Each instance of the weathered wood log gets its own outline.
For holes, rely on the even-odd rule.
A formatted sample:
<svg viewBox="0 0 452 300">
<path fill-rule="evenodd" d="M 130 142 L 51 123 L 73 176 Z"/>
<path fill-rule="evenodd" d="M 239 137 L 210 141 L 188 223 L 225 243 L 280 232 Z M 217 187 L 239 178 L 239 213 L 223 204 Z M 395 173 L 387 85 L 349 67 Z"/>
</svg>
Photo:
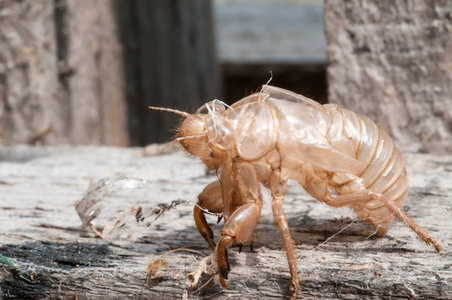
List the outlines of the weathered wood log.
<svg viewBox="0 0 452 300">
<path fill-rule="evenodd" d="M 197 159 L 175 152 L 164 153 L 156 156 L 143 156 L 141 147 L 133 149 L 96 147 L 0 147 L 0 253 L 12 261 L 18 269 L 0 264 L 0 298 L 33 299 L 226 299 L 234 296 L 243 299 L 280 299 L 287 294 L 289 274 L 280 231 L 274 224 L 268 199 L 264 201 L 264 210 L 255 234 L 254 252 L 244 248 L 241 254 L 234 248 L 230 250 L 231 271 L 228 290 L 222 290 L 216 275 L 205 287 L 192 291 L 185 285 L 185 275 L 195 269 L 200 259 L 210 252 L 196 229 L 192 215 L 193 203 L 182 203 L 156 218 L 143 213 L 144 222 L 135 219 L 138 207 L 158 210 L 177 199 L 196 201 L 197 194 L 209 183 L 217 179 L 214 174 L 206 174 L 204 167 Z M 406 226 L 396 220 L 384 238 L 374 238 L 372 227 L 353 218 L 349 211 L 333 209 L 312 199 L 296 184 L 291 184 L 284 205 L 295 244 L 302 284 L 299 297 L 307 299 L 370 299 L 391 298 L 452 299 L 452 233 L 450 229 L 452 217 L 452 155 L 404 153 L 412 187 L 404 210 L 435 237 L 445 249 L 439 254 L 426 245 Z M 105 239 L 100 239 L 90 230 L 84 229 L 74 207 L 75 202 L 85 196 L 88 186 L 101 179 L 119 174 L 146 180 L 146 186 L 118 191 L 103 199 L 103 208 L 94 222 L 97 230 L 116 221 L 121 213 L 134 207 L 135 211 L 125 219 L 127 223 Z M 186 247 L 200 252 L 177 251 L 166 255 L 155 279 L 146 281 L 147 265 L 169 250 Z M 216 217 L 208 217 L 217 236 L 222 224 L 216 225 Z M 204 276 L 201 283 L 206 283 L 211 276 Z M 147 227 L 146 220 L 154 221 Z"/>
<path fill-rule="evenodd" d="M 217 64 L 214 46 L 213 27 L 211 0 L 179 0 L 171 1 L 149 0 L 136 0 L 128 1 L 116 0 L 116 6 L 121 38 L 124 49 L 125 72 L 129 110 L 129 125 L 132 145 L 144 146 L 152 142 L 167 142 L 172 136 L 169 131 L 160 129 L 175 128 L 177 115 L 157 113 L 149 110 L 148 105 L 175 108 L 182 110 L 197 108 L 207 102 L 220 97 L 219 69 Z"/>
<path fill-rule="evenodd" d="M 0 90 L 0 143 L 5 144 L 30 143 L 59 144 L 105 144 L 123 146 L 128 144 L 125 95 L 123 94 L 122 65 L 120 46 L 117 38 L 115 22 L 111 0 L 93 1 L 54 0 L 21 1 L 5 0 L 0 3 Z"/>
<path fill-rule="evenodd" d="M 327 39 L 329 102 L 338 104 L 369 116 L 382 126 L 396 141 L 398 145 L 433 153 L 451 153 L 452 149 L 452 28 L 452 2 L 423 0 L 417 1 L 347 1 L 325 1 L 325 27 Z"/>
</svg>

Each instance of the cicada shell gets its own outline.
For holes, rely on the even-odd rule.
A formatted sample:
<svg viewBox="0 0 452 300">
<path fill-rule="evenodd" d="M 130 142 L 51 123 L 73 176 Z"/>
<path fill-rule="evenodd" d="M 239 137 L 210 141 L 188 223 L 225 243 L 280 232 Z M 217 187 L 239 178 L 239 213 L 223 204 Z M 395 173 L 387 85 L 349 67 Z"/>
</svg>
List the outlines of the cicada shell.
<svg viewBox="0 0 452 300">
<path fill-rule="evenodd" d="M 322 105 L 305 97 L 280 88 L 265 85 L 260 92 L 246 97 L 229 107 L 216 100 L 203 105 L 195 114 L 182 113 L 185 118 L 179 127 L 177 139 L 188 152 L 200 158 L 208 168 L 215 170 L 221 169 L 220 179 L 208 185 L 199 196 L 194 211 L 195 222 L 200 233 L 216 253 L 221 285 L 227 287 L 226 281 L 230 269 L 227 256 L 227 248 L 234 244 L 242 245 L 252 241 L 254 230 L 260 218 L 262 202 L 261 185 L 270 190 L 272 197 L 272 210 L 276 223 L 282 231 L 291 275 L 291 294 L 296 296 L 299 285 L 296 256 L 287 221 L 282 206 L 286 191 L 286 184 L 289 179 L 297 180 L 312 197 L 333 207 L 350 207 L 366 222 L 374 226 L 379 237 L 383 237 L 395 216 L 410 227 L 426 244 L 433 244 L 438 252 L 441 248 L 440 244 L 401 210 L 408 194 L 408 177 L 401 155 L 387 133 L 367 117 L 331 104 Z M 218 244 L 214 243 L 213 234 L 205 218 L 205 212 L 224 216 L 224 224 Z"/>
</svg>

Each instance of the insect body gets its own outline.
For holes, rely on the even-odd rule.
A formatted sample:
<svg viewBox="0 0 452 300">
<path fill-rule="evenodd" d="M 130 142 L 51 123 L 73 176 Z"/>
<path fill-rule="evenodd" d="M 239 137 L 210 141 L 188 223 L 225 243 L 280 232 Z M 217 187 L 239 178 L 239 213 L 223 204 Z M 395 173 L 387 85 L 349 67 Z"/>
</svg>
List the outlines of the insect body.
<svg viewBox="0 0 452 300">
<path fill-rule="evenodd" d="M 276 223 L 282 231 L 291 277 L 290 287 L 292 296 L 296 297 L 299 285 L 296 256 L 287 221 L 282 206 L 288 179 L 296 179 L 314 199 L 335 207 L 349 206 L 365 221 L 374 226 L 379 237 L 384 236 L 394 216 L 403 221 L 427 244 L 433 244 L 438 252 L 442 248 L 427 232 L 404 213 L 400 208 L 407 197 L 408 179 L 401 155 L 386 132 L 368 118 L 332 104 L 321 105 L 314 101 L 286 90 L 266 85 L 261 92 L 250 95 L 227 108 L 217 100 L 204 105 L 194 114 L 184 114 L 185 118 L 179 129 L 177 139 L 188 152 L 199 157 L 209 168 L 222 171 L 219 180 L 208 185 L 198 197 L 199 201 L 194 209 L 194 218 L 200 233 L 216 253 L 221 285 L 225 286 L 230 268 L 226 249 L 233 244 L 241 245 L 252 240 L 252 235 L 260 217 L 262 198 L 260 188 L 261 184 L 271 192 L 273 213 Z M 214 242 L 212 232 L 204 217 L 205 211 L 223 216 L 225 221 L 218 244 Z"/>
</svg>

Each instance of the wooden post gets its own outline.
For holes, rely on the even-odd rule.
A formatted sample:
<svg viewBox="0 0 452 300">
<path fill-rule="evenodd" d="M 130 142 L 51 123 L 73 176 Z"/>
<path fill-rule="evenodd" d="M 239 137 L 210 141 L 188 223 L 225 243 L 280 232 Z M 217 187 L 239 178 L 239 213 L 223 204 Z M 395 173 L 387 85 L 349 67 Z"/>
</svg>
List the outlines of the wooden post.
<svg viewBox="0 0 452 300">
<path fill-rule="evenodd" d="M 150 0 L 139 0 L 127 1 L 117 0 L 116 4 L 121 31 L 121 37 L 124 48 L 124 54 L 129 112 L 129 125 L 131 132 L 131 140 L 133 145 L 143 145 L 153 142 L 161 142 L 169 140 L 172 134 L 169 130 L 174 128 L 178 117 L 169 113 L 155 112 L 148 109 L 149 105 L 174 108 L 185 110 L 196 108 L 205 103 L 219 97 L 219 75 L 214 48 L 211 0 L 176 0 L 172 1 Z"/>
<path fill-rule="evenodd" d="M 415 1 L 325 1 L 325 24 L 327 39 L 329 102 L 336 103 L 371 117 L 394 137 L 398 145 L 421 151 L 439 153 L 452 152 L 452 2 L 423 0 Z"/>
<path fill-rule="evenodd" d="M 117 39 L 116 28 L 111 0 L 94 1 L 56 0 L 18 1 L 6 0 L 0 4 L 0 94 L 0 133 L 1 143 L 11 144 L 18 143 L 30 143 L 59 144 L 63 143 L 82 144 L 91 144 L 128 145 L 125 99 L 123 93 L 122 68 L 120 45 Z"/>
</svg>

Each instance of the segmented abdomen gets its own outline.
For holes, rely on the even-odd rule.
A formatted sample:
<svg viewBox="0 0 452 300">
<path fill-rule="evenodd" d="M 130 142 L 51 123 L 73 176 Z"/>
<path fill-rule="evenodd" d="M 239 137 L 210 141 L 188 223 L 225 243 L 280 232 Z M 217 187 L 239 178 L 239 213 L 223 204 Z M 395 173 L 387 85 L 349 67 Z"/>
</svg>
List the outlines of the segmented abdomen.
<svg viewBox="0 0 452 300">
<path fill-rule="evenodd" d="M 400 208 L 405 201 L 408 191 L 408 178 L 402 157 L 389 136 L 386 132 L 367 117 L 342 109 L 344 123 L 344 134 L 349 134 L 355 145 L 356 153 L 356 158 L 367 167 L 359 176 L 362 181 L 361 183 L 365 189 L 381 194 L 393 202 Z M 361 218 L 377 226 L 379 235 L 383 235 L 393 218 L 386 207 L 378 200 L 365 202 L 351 205 L 351 207 L 359 214 Z"/>
</svg>

